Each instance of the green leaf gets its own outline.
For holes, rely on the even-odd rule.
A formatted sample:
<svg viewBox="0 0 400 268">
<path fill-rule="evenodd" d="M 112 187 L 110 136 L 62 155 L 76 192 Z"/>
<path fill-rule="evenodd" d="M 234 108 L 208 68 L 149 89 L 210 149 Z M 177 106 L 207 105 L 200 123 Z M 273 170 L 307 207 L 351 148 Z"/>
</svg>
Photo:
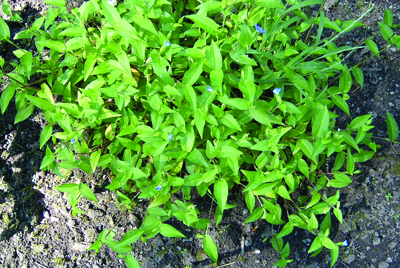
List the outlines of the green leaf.
<svg viewBox="0 0 400 268">
<path fill-rule="evenodd" d="M 243 154 L 243 152 L 233 147 L 229 146 L 222 146 L 220 150 L 221 156 L 221 158 L 227 158 L 239 156 Z"/>
<path fill-rule="evenodd" d="M 250 115 L 258 122 L 271 128 L 272 127 L 271 122 L 267 114 L 259 109 L 255 108 L 250 108 L 249 111 L 250 111 Z"/>
<path fill-rule="evenodd" d="M 246 192 L 245 193 L 245 201 L 248 208 L 251 214 L 253 212 L 255 204 L 255 197 L 253 192 L 252 191 L 248 191 Z"/>
<path fill-rule="evenodd" d="M 52 49 L 57 52 L 64 52 L 66 48 L 64 44 L 65 43 L 63 43 L 59 41 L 47 40 L 43 40 L 45 41 L 38 41 L 36 42 L 38 45 L 45 46 L 51 49 Z"/>
<path fill-rule="evenodd" d="M 306 156 L 307 156 L 311 159 L 312 159 L 313 147 L 311 143 L 307 140 L 305 139 L 299 139 L 301 140 L 298 140 L 297 144 Z"/>
<path fill-rule="evenodd" d="M 291 200 L 289 193 L 284 185 L 280 185 L 277 192 L 280 196 L 288 200 Z"/>
<path fill-rule="evenodd" d="M 376 43 L 369 39 L 365 41 L 365 43 L 371 52 L 372 52 L 379 58 L 380 58 L 378 46 L 377 47 Z"/>
<path fill-rule="evenodd" d="M 345 154 L 343 152 L 339 152 L 336 157 L 334 165 L 334 171 L 338 171 L 343 165 L 345 160 Z"/>
<path fill-rule="evenodd" d="M 367 114 L 367 115 L 360 116 L 354 119 L 353 119 L 348 128 L 350 129 L 357 130 L 359 129 L 366 124 L 371 117 L 372 116 L 371 114 Z"/>
<path fill-rule="evenodd" d="M 336 188 L 341 188 L 345 187 L 351 183 L 352 183 L 352 181 L 348 176 L 343 173 L 337 173 L 333 175 L 335 179 L 331 180 L 328 182 L 328 186 Z"/>
<path fill-rule="evenodd" d="M 382 36 L 385 40 L 385 41 L 389 40 L 389 39 L 393 34 L 393 30 L 387 25 L 383 23 L 379 22 L 378 22 Z"/>
<path fill-rule="evenodd" d="M 336 105 L 347 114 L 350 116 L 348 104 L 343 99 L 343 98 L 337 95 L 333 95 L 335 96 L 332 96 L 332 100 L 335 104 Z"/>
<path fill-rule="evenodd" d="M 242 131 L 242 130 L 239 124 L 236 120 L 231 114 L 225 113 L 223 117 L 219 119 L 221 122 L 221 123 L 230 128 L 238 131 Z"/>
<path fill-rule="evenodd" d="M 53 188 L 61 192 L 72 193 L 73 193 L 79 190 L 79 186 L 78 184 L 70 183 L 66 183 L 68 184 L 64 184 L 60 186 Z"/>
<path fill-rule="evenodd" d="M 384 23 L 388 25 L 389 26 L 393 26 L 393 16 L 392 12 L 388 9 L 385 10 L 384 19 Z"/>
<path fill-rule="evenodd" d="M 187 18 L 191 20 L 195 23 L 195 25 L 206 31 L 208 33 L 212 35 L 216 35 L 218 34 L 218 30 L 220 26 L 213 20 L 210 18 L 206 16 L 198 15 L 188 15 L 184 17 Z"/>
<path fill-rule="evenodd" d="M 3 115 L 13 97 L 16 90 L 16 86 L 12 84 L 9 84 L 6 89 L 2 92 L 0 100 L 1 111 Z"/>
<path fill-rule="evenodd" d="M 150 19 L 149 19 L 146 17 L 141 16 L 137 14 L 136 14 L 132 17 L 135 23 L 136 24 L 140 27 L 156 35 L 158 35 L 158 33 Z"/>
<path fill-rule="evenodd" d="M 0 17 L 0 41 L 3 40 L 9 40 L 10 38 L 10 31 L 8 26 L 4 20 Z"/>
<path fill-rule="evenodd" d="M 48 0 L 44 1 L 45 4 L 49 4 L 50 5 L 63 7 L 66 6 L 66 0 Z"/>
<path fill-rule="evenodd" d="M 328 133 L 329 127 L 329 114 L 328 110 L 326 106 L 324 106 L 324 108 L 319 112 L 314 121 L 312 127 L 312 133 L 315 138 L 323 138 Z"/>
<path fill-rule="evenodd" d="M 311 207 L 316 204 L 318 203 L 321 198 L 321 194 L 317 191 L 315 191 L 309 203 L 306 207 L 307 208 Z"/>
<path fill-rule="evenodd" d="M 224 210 L 227 202 L 228 194 L 229 191 L 227 182 L 223 179 L 219 180 L 214 184 L 214 195 L 217 200 L 219 206 L 222 212 Z"/>
<path fill-rule="evenodd" d="M 201 60 L 197 62 L 184 74 L 182 81 L 184 87 L 186 84 L 187 86 L 191 86 L 196 83 L 200 76 L 203 71 L 203 60 Z"/>
<path fill-rule="evenodd" d="M 343 222 L 343 218 L 341 210 L 338 208 L 334 208 L 333 212 L 334 212 L 335 215 L 341 224 Z"/>
<path fill-rule="evenodd" d="M 196 148 L 194 148 L 192 152 L 189 154 L 187 158 L 189 161 L 199 165 L 204 166 L 204 167 L 209 168 L 209 164 L 206 160 L 201 152 Z"/>
<path fill-rule="evenodd" d="M 34 112 L 35 106 L 33 105 L 27 105 L 22 109 L 18 111 L 16 116 L 15 119 L 14 124 L 16 124 L 23 121 L 28 118 Z M 26 94 L 25 96 L 27 96 Z"/>
<path fill-rule="evenodd" d="M 375 152 L 373 151 L 364 151 L 353 155 L 353 157 L 354 161 L 358 163 L 367 161 L 368 160 L 374 156 Z"/>
<path fill-rule="evenodd" d="M 215 243 L 214 242 L 210 236 L 211 235 L 205 235 L 203 238 L 203 246 L 204 250 L 207 254 L 212 260 L 213 262 L 217 263 L 218 261 L 218 250 Z"/>
<path fill-rule="evenodd" d="M 301 172 L 307 177 L 305 178 L 309 178 L 309 169 L 308 165 L 305 160 L 301 159 L 299 159 L 298 162 L 298 167 Z"/>
<path fill-rule="evenodd" d="M 347 154 L 347 173 L 351 175 L 353 175 L 353 173 L 355 166 L 355 162 L 351 153 L 350 149 L 348 147 Z"/>
<path fill-rule="evenodd" d="M 114 7 L 104 0 L 102 0 L 101 7 L 102 7 L 101 10 L 103 11 L 104 15 L 109 23 L 114 24 L 116 20 L 120 20 L 121 18 L 116 8 Z"/>
<path fill-rule="evenodd" d="M 139 263 L 135 257 L 129 254 L 125 256 L 125 263 L 128 268 L 140 268 L 140 264 Z"/>
<path fill-rule="evenodd" d="M 161 224 L 160 227 L 160 233 L 165 237 L 187 237 L 184 235 L 173 227 L 171 225 L 167 224 Z"/>
<path fill-rule="evenodd" d="M 222 69 L 222 58 L 221 53 L 216 43 L 212 40 L 212 42 L 210 47 L 209 62 L 211 70 Z"/>
<path fill-rule="evenodd" d="M 281 0 L 257 0 L 255 3 L 256 6 L 260 6 L 266 8 L 284 8 L 284 5 L 283 5 Z"/>
<path fill-rule="evenodd" d="M 77 26 L 73 27 L 71 27 L 64 30 L 58 35 L 61 36 L 76 37 L 80 37 L 85 33 L 85 29 L 81 27 Z"/>
<path fill-rule="evenodd" d="M 26 94 L 25 96 L 27 100 L 29 100 L 32 104 L 41 109 L 46 111 L 50 111 L 52 112 L 56 111 L 56 110 L 55 106 L 48 101 L 41 98 L 36 97 Z"/>
<path fill-rule="evenodd" d="M 114 252 L 122 254 L 125 253 L 130 253 L 132 251 L 132 247 L 129 245 L 124 245 L 119 242 L 106 240 L 105 242 Z"/>
<path fill-rule="evenodd" d="M 183 85 L 183 93 L 186 99 L 189 103 L 193 111 L 196 111 L 197 107 L 197 97 L 195 92 L 192 86 L 190 85 Z"/>
<path fill-rule="evenodd" d="M 140 238 L 143 233 L 143 231 L 139 229 L 135 229 L 133 230 L 129 230 L 123 237 L 120 241 L 120 244 L 123 245 L 129 245 L 134 243 Z"/>
<path fill-rule="evenodd" d="M 387 111 L 387 118 L 386 120 L 387 124 L 387 128 L 390 141 L 394 142 L 397 138 L 399 134 L 399 130 L 398 125 L 392 115 Z"/>
<path fill-rule="evenodd" d="M 29 80 L 31 75 L 32 65 L 33 57 L 32 52 L 27 52 L 20 58 L 21 64 L 25 72 L 25 74 L 28 80 Z"/>
<path fill-rule="evenodd" d="M 79 186 L 79 191 L 82 195 L 83 196 L 90 200 L 97 202 L 98 202 L 98 200 L 90 188 L 86 185 L 82 183 L 80 183 Z"/>
<path fill-rule="evenodd" d="M 2 8 L 3 12 L 5 15 L 9 16 L 11 12 L 11 9 L 9 5 L 7 0 L 3 0 Z"/>
<path fill-rule="evenodd" d="M 50 138 L 53 130 L 52 125 L 48 124 L 49 125 L 45 126 L 40 135 L 40 150 Z"/>
<path fill-rule="evenodd" d="M 352 81 L 351 75 L 349 70 L 347 66 L 345 64 L 344 66 L 344 70 L 343 68 L 342 73 L 339 80 L 339 87 L 340 91 L 342 94 L 346 93 L 351 89 Z"/>
<path fill-rule="evenodd" d="M 322 242 L 322 238 L 321 236 L 317 236 L 314 240 L 308 251 L 308 253 L 310 253 L 319 249 L 322 247 L 323 247 Z"/>
<path fill-rule="evenodd" d="M 97 60 L 97 55 L 95 54 L 91 54 L 86 60 L 84 66 L 84 81 L 86 81 L 88 77 L 89 77 L 93 70 L 94 66 L 95 65 Z"/>
<path fill-rule="evenodd" d="M 263 207 L 259 207 L 255 209 L 244 223 L 254 222 L 255 221 L 259 219 L 263 216 L 264 212 L 264 208 Z"/>
<path fill-rule="evenodd" d="M 101 154 L 101 150 L 98 150 L 94 152 L 90 155 L 90 165 L 92 169 L 92 172 L 94 172 L 96 168 L 100 158 Z"/>
<path fill-rule="evenodd" d="M 359 152 L 360 152 L 360 150 L 357 144 L 352 136 L 346 132 L 341 132 L 341 134 L 344 138 L 344 141 L 355 149 Z"/>
<path fill-rule="evenodd" d="M 352 68 L 352 72 L 354 77 L 359 85 L 362 87 L 363 87 L 364 80 L 364 76 L 362 70 L 356 66 L 353 66 Z"/>
<path fill-rule="evenodd" d="M 277 238 L 280 238 L 288 235 L 293 231 L 294 227 L 293 223 L 289 221 L 290 222 L 287 222 L 278 235 Z"/>
</svg>

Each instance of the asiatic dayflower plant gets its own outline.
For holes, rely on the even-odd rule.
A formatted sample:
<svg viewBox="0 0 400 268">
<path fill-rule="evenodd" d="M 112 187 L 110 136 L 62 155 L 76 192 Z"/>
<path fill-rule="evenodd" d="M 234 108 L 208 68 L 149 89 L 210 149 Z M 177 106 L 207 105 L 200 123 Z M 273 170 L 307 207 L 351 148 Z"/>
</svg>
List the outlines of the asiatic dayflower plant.
<svg viewBox="0 0 400 268">
<path fill-rule="evenodd" d="M 40 148 L 46 147 L 46 154 L 40 168 L 45 171 L 51 170 L 62 178 L 59 168 L 70 169 L 78 168 L 87 173 L 95 173 L 99 168 L 111 170 L 112 182 L 105 188 L 116 193 L 125 213 L 131 212 L 133 199 L 150 200 L 140 228 L 128 231 L 120 241 L 114 241 L 109 230 L 104 230 L 89 249 L 98 252 L 103 243 L 124 257 L 127 267 L 140 267 L 132 253 L 132 244 L 141 239 L 144 243 L 159 234 L 169 237 L 185 237 L 182 233 L 165 222 L 177 219 L 187 226 L 199 230 L 196 237 L 202 240 L 204 249 L 213 262 L 218 262 L 218 250 L 209 232 L 211 214 L 201 219 L 192 195 L 209 196 L 216 226 L 220 225 L 225 210 L 233 208 L 236 201 L 228 198 L 230 190 L 234 187 L 241 190 L 250 215 L 245 223 L 262 219 L 271 224 L 284 226 L 269 240 L 281 259 L 273 265 L 284 267 L 289 263 L 290 246 L 282 240 L 297 227 L 307 230 L 316 236 L 308 252 L 317 255 L 325 248 L 330 251 L 333 265 L 338 258 L 340 242 L 335 243 L 329 238 L 332 210 L 339 223 L 343 221 L 339 190 L 330 195 L 329 188 L 344 188 L 352 182 L 350 176 L 359 173 L 355 164 L 370 159 L 379 147 L 371 139 L 371 115 L 361 115 L 336 132 L 334 106 L 351 115 L 347 102 L 353 82 L 363 85 L 363 73 L 357 66 L 350 67 L 342 62 L 343 53 L 364 47 L 337 46 L 334 42 L 338 36 L 362 24 L 359 20 L 343 22 L 328 20 L 322 11 L 310 18 L 300 9 L 308 5 L 323 4 L 323 0 L 305 1 L 250 1 L 238 0 L 216 1 L 144 1 L 119 1 L 91 0 L 68 12 L 65 0 L 46 1 L 55 6 L 43 17 L 37 19 L 30 28 L 15 35 L 14 39 L 34 39 L 38 55 L 18 48 L 13 52 L 21 61 L 12 72 L 1 71 L 0 75 L 10 78 L 0 100 L 2 114 L 15 95 L 17 112 L 15 124 L 27 119 L 38 106 L 49 123 L 40 134 Z M 55 189 L 67 193 L 73 217 L 84 212 L 77 207 L 82 196 L 98 203 L 96 196 L 85 183 L 65 183 Z M 393 19 L 389 10 L 381 23 L 382 35 L 390 43 L 400 47 L 400 38 L 392 33 Z M 389 141 L 397 140 L 399 130 L 393 116 L 387 113 Z M 7 24 L 0 17 L 0 39 L 13 44 Z M 313 25 L 320 27 L 317 36 L 306 40 L 299 37 Z M 325 173 L 321 170 L 327 157 L 336 159 L 331 172 Z M 337 35 L 321 39 L 325 27 L 336 31 Z M 368 38 L 366 45 L 374 54 L 379 55 L 374 42 Z M 50 146 L 49 139 L 56 145 L 70 142 L 75 146 Z M 53 133 L 55 124 L 63 130 Z M 330 84 L 333 77 L 338 77 L 338 83 Z M 40 82 L 40 88 L 28 86 Z M 251 25 L 262 35 L 254 34 Z M 32 77 L 43 77 L 38 82 Z"/>
</svg>

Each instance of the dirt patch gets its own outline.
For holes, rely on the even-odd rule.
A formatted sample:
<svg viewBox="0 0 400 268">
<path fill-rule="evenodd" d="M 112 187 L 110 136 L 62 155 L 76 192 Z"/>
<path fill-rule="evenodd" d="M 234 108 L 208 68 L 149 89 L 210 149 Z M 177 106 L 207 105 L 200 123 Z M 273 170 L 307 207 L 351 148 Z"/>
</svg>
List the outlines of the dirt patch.
<svg viewBox="0 0 400 268">
<path fill-rule="evenodd" d="M 115 229 L 117 234 L 122 234 L 140 224 L 147 203 L 138 203 L 134 209 L 124 213 L 118 208 L 115 196 L 104 188 L 110 181 L 110 173 L 99 170 L 91 179 L 76 169 L 65 180 L 51 173 L 40 172 L 39 168 L 45 152 L 39 149 L 39 135 L 46 123 L 40 111 L 36 111 L 27 121 L 13 125 L 16 111 L 12 102 L 7 112 L 0 116 L 0 234 L 0 263 L 2 267 L 125 267 L 122 259 L 105 245 L 98 254 L 86 251 L 103 229 Z M 363 172 L 353 178 L 354 183 L 343 189 L 340 199 L 343 210 L 344 223 L 339 225 L 332 213 L 332 226 L 331 237 L 334 242 L 348 240 L 350 245 L 341 251 L 336 267 L 400 267 L 400 202 L 400 169 L 399 146 L 377 139 L 376 142 L 382 146 L 377 156 L 370 160 L 355 167 Z M 278 256 L 269 243 L 261 241 L 280 231 L 281 226 L 273 226 L 264 221 L 242 224 L 249 215 L 240 188 L 231 192 L 228 202 L 238 205 L 226 212 L 219 226 L 215 227 L 213 214 L 211 217 L 211 226 L 208 232 L 217 244 L 221 260 L 219 265 L 230 264 L 226 267 L 272 267 Z M 353 87 L 348 101 L 352 118 L 369 113 L 374 117 L 374 136 L 386 138 L 386 110 L 400 123 L 400 106 L 399 49 L 392 48 L 381 54 L 380 59 L 374 58 L 360 66 L 366 75 L 364 88 Z M 201 240 L 196 239 L 196 230 L 187 227 L 177 221 L 168 222 L 186 235 L 185 239 L 166 238 L 159 235 L 146 244 L 139 242 L 134 245 L 133 254 L 142 263 L 142 267 L 206 267 L 211 263 L 202 248 Z M 330 267 L 330 253 L 325 251 L 312 258 L 306 253 L 314 238 L 311 233 L 299 229 L 283 240 L 290 241 L 291 250 L 290 257 L 294 261 L 287 267 Z M 385 8 L 390 8 L 394 15 L 394 23 L 400 23 L 400 4 L 392 1 L 374 1 L 376 8 L 362 20 L 367 25 L 341 37 L 338 42 L 343 44 L 354 45 L 379 31 L 377 21 L 382 19 Z M 95 204 L 81 200 L 79 208 L 88 213 L 72 218 L 65 194 L 52 190 L 54 186 L 70 182 L 76 183 L 84 182 L 91 186 L 100 202 Z M 347 1 L 331 1 L 325 10 L 327 18 L 355 19 L 368 9 L 368 2 Z M 9 23 L 13 35 L 32 22 L 45 7 L 41 0 L 20 0 L 10 5 L 20 11 L 25 23 Z M 210 199 L 194 197 L 198 208 L 202 213 L 201 217 L 207 217 L 211 204 Z M 362 61 L 370 56 L 369 52 L 362 51 L 353 54 L 346 59 L 348 66 Z M 10 61 L 14 59 L 11 48 L 3 42 L 0 48 L 0 55 Z M 337 121 L 339 127 L 346 125 L 351 119 L 343 115 Z M 382 48 L 386 45 L 382 38 L 377 37 L 373 40 Z M 32 44 L 28 43 L 24 47 L 29 50 Z M 0 91 L 4 91 L 5 85 L 1 85 Z"/>
</svg>

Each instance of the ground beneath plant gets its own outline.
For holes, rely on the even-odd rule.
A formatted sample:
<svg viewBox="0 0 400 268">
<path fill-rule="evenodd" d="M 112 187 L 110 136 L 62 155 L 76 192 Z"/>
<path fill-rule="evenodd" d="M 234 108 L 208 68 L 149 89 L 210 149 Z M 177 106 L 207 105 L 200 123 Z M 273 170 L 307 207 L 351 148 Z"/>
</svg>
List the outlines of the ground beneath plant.
<svg viewBox="0 0 400 268">
<path fill-rule="evenodd" d="M 13 124 L 16 112 L 12 101 L 7 112 L 0 119 L 0 267 L 124 267 L 124 261 L 106 246 L 102 247 L 99 253 L 85 251 L 92 244 L 103 229 L 115 229 L 117 234 L 122 234 L 140 224 L 147 202 L 139 203 L 131 213 L 122 213 L 116 206 L 116 198 L 104 188 L 110 183 L 110 173 L 99 170 L 91 179 L 77 169 L 68 175 L 67 181 L 51 173 L 40 172 L 39 168 L 45 152 L 39 149 L 39 135 L 46 122 L 38 109 L 29 119 L 16 125 Z M 344 220 L 343 224 L 333 221 L 331 236 L 334 242 L 348 240 L 350 245 L 340 251 L 339 262 L 333 267 L 400 267 L 400 155 L 399 146 L 377 139 L 382 147 L 374 158 L 355 167 L 363 172 L 353 178 L 353 184 L 343 189 L 340 199 Z M 269 243 L 261 241 L 280 231 L 281 226 L 273 226 L 263 221 L 243 224 L 249 214 L 239 187 L 229 195 L 229 202 L 237 204 L 235 208 L 228 210 L 218 228 L 212 223 L 209 232 L 219 248 L 219 265 L 229 267 L 272 267 L 279 257 Z M 354 86 L 350 94 L 349 105 L 352 118 L 369 113 L 374 116 L 374 137 L 386 138 L 386 110 L 400 123 L 400 52 L 395 46 L 382 53 L 380 59 L 374 58 L 360 66 L 366 75 L 364 88 Z M 187 227 L 176 221 L 168 222 L 186 234 L 186 239 L 176 239 L 157 236 L 146 244 L 139 242 L 134 245 L 133 254 L 142 263 L 142 267 L 210 267 L 211 262 L 203 251 L 201 241 L 196 238 L 196 230 Z M 290 241 L 292 263 L 287 267 L 330 267 L 330 254 L 326 250 L 311 258 L 307 252 L 314 238 L 309 232 L 298 230 L 283 240 Z M 361 20 L 367 25 L 342 37 L 337 41 L 353 46 L 380 30 L 377 24 L 383 17 L 385 7 L 392 10 L 395 23 L 400 23 L 400 5 L 398 1 L 377 0 L 373 2 L 375 9 Z M 84 182 L 91 186 L 99 200 L 97 205 L 81 200 L 79 208 L 88 213 L 73 218 L 65 195 L 52 188 L 60 184 Z M 337 19 L 356 19 L 367 10 L 369 4 L 362 1 L 327 1 L 325 8 L 327 17 Z M 22 29 L 22 24 L 30 25 L 46 6 L 40 0 L 16 0 L 11 5 L 13 9 L 22 11 L 23 24 L 8 22 L 13 35 Z M 208 198 L 194 198 L 203 218 L 207 217 L 211 203 Z M 365 50 L 361 50 L 347 58 L 348 65 L 363 61 L 371 55 Z M 9 61 L 15 60 L 12 54 L 13 48 L 3 42 L 0 46 L 0 55 Z M 337 111 L 341 115 L 336 124 L 343 128 L 351 119 Z M 386 45 L 383 39 L 377 37 L 373 40 L 382 48 Z M 32 43 L 20 44 L 27 50 L 32 49 Z M 1 85 L 1 93 L 7 85 Z M 9 19 L 0 12 L 4 19 Z"/>
</svg>

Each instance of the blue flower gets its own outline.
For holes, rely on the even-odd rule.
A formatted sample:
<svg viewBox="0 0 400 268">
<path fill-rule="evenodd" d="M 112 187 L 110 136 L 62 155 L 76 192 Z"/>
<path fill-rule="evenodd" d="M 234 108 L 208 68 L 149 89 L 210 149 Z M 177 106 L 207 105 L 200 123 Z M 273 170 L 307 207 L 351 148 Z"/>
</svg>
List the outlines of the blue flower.
<svg viewBox="0 0 400 268">
<path fill-rule="evenodd" d="M 282 89 L 280 88 L 276 88 L 273 90 L 273 94 L 279 94 L 280 93 Z"/>
<path fill-rule="evenodd" d="M 338 132 L 342 131 L 341 130 L 341 128 L 338 128 Z"/>
<path fill-rule="evenodd" d="M 71 142 L 72 144 L 76 142 L 76 140 L 75 139 L 71 139 Z"/>
<path fill-rule="evenodd" d="M 236 11 L 235 5 L 232 10 L 232 13 L 235 13 Z"/>
<path fill-rule="evenodd" d="M 342 242 L 342 246 L 347 247 L 349 245 L 348 240 L 344 240 L 346 241 Z"/>
<path fill-rule="evenodd" d="M 164 44 L 166 46 L 172 46 L 170 45 L 172 44 L 167 41 L 165 41 Z"/>
<path fill-rule="evenodd" d="M 154 189 L 157 190 L 161 190 L 163 188 L 160 186 L 158 186 Z"/>
<path fill-rule="evenodd" d="M 207 91 L 212 92 L 212 88 L 209 86 L 207 86 Z"/>
<path fill-rule="evenodd" d="M 260 33 L 264 34 L 265 32 L 265 31 L 259 24 L 255 24 L 255 26 L 254 26 L 256 30 Z"/>
<path fill-rule="evenodd" d="M 169 134 L 168 137 L 169 141 L 172 141 L 173 139 L 173 134 Z"/>
</svg>

